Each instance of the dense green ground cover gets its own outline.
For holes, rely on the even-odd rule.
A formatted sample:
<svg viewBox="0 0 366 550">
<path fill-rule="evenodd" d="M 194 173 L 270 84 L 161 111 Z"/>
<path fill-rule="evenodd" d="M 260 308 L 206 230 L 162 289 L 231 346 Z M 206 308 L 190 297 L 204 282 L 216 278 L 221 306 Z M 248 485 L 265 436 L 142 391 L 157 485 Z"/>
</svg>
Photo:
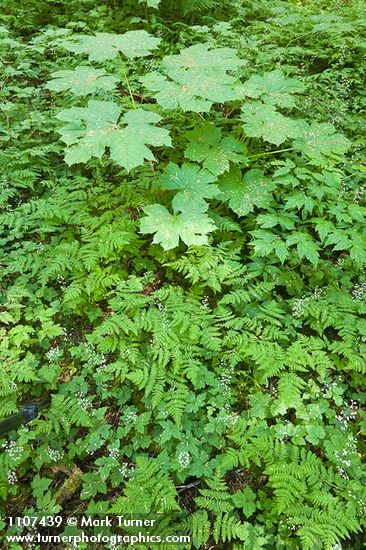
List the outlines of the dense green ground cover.
<svg viewBox="0 0 366 550">
<path fill-rule="evenodd" d="M 165 531 L 192 535 L 192 544 L 181 548 L 288 549 L 363 549 L 365 524 L 366 344 L 366 183 L 365 130 L 366 8 L 363 1 L 314 2 L 182 0 L 178 2 L 95 0 L 3 0 L 0 16 L 1 123 L 0 419 L 18 410 L 18 404 L 52 395 L 51 407 L 36 420 L 1 441 L 0 488 L 3 516 L 42 513 L 140 514 L 164 511 Z M 0 523 L 7 535 L 26 532 Z"/>
</svg>

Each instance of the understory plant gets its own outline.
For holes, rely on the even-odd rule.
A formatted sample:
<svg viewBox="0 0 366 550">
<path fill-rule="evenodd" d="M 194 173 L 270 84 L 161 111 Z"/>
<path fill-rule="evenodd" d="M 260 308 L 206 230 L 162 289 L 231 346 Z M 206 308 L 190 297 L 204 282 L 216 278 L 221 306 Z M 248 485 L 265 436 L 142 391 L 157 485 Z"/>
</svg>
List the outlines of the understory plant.
<svg viewBox="0 0 366 550">
<path fill-rule="evenodd" d="M 142 515 L 157 514 L 164 518 L 164 533 L 188 534 L 192 541 L 181 548 L 285 549 L 326 550 L 363 548 L 366 504 L 365 472 L 366 396 L 366 249 L 364 83 L 366 31 L 364 2 L 246 1 L 228 3 L 202 0 L 171 3 L 155 0 L 132 2 L 75 0 L 57 3 L 39 2 L 21 29 L 19 19 L 37 3 L 6 0 L 0 28 L 2 84 L 1 127 L 0 418 L 12 415 L 23 403 L 51 396 L 51 405 L 39 417 L 1 440 L 0 489 L 3 517 L 41 514 Z M 26 533 L 28 529 L 3 522 L 3 536 Z M 64 534 L 79 534 L 78 529 L 65 528 Z M 149 542 L 135 547 L 148 550 Z"/>
</svg>

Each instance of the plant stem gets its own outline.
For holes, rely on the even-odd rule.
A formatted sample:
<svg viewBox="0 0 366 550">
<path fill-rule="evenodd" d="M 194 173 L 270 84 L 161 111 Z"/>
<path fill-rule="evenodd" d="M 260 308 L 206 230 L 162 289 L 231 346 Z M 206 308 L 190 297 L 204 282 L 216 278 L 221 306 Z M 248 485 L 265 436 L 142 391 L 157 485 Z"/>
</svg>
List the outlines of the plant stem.
<svg viewBox="0 0 366 550">
<path fill-rule="evenodd" d="M 124 66 L 124 64 L 120 51 L 118 51 L 118 56 L 121 66 L 122 71 L 126 85 L 128 91 L 131 99 L 132 104 L 134 109 L 136 109 L 136 104 L 133 95 L 128 78 L 128 76 Z"/>
<path fill-rule="evenodd" d="M 278 153 L 289 151 L 295 150 L 294 149 L 292 146 L 291 148 L 287 148 L 279 150 L 277 150 L 269 152 L 259 154 L 250 156 L 247 158 L 252 158 L 264 156 L 271 155 Z"/>
</svg>

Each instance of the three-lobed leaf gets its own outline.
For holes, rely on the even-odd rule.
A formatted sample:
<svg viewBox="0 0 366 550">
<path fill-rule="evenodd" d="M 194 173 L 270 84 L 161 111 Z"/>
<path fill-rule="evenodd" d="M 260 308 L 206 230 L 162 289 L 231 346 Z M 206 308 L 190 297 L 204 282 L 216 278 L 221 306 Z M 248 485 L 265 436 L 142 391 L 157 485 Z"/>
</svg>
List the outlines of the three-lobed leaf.
<svg viewBox="0 0 366 550">
<path fill-rule="evenodd" d="M 296 244 L 297 251 L 300 258 L 301 259 L 305 257 L 313 264 L 316 265 L 319 259 L 319 252 L 318 254 L 319 245 L 316 244 L 308 233 L 294 231 L 287 239 L 286 242 L 288 245 L 292 245 Z"/>
</svg>

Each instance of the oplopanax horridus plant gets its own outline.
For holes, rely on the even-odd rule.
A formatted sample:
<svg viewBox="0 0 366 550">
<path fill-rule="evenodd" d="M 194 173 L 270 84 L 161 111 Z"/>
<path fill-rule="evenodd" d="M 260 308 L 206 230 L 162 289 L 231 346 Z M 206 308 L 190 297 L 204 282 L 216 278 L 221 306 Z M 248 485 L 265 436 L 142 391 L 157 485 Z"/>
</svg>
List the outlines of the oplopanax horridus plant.
<svg viewBox="0 0 366 550">
<path fill-rule="evenodd" d="M 0 488 L 4 517 L 43 514 L 111 514 L 160 515 L 162 522 L 153 534 L 183 534 L 191 538 L 181 548 L 307 549 L 362 548 L 365 525 L 365 456 L 366 246 L 364 97 L 362 75 L 365 52 L 364 3 L 283 3 L 278 0 L 229 4 L 207 1 L 157 2 L 74 1 L 53 5 L 5 1 L 0 30 L 4 81 L 2 89 L 0 351 L 1 355 L 0 418 L 16 413 L 19 404 L 51 396 L 51 406 L 28 425 L 8 434 L 1 443 Z M 30 533 L 2 521 L 3 537 Z"/>
</svg>

